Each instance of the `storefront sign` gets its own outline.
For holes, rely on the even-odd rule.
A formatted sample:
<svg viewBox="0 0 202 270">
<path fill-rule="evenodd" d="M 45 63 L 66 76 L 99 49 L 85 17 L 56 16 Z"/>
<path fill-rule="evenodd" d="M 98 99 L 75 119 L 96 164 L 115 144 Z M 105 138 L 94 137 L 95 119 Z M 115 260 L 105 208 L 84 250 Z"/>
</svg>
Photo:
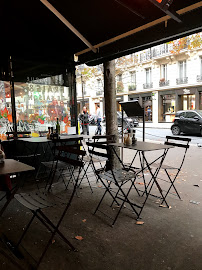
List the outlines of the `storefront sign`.
<svg viewBox="0 0 202 270">
<path fill-rule="evenodd" d="M 190 94 L 190 89 L 183 89 L 183 93 L 186 94 Z"/>
</svg>

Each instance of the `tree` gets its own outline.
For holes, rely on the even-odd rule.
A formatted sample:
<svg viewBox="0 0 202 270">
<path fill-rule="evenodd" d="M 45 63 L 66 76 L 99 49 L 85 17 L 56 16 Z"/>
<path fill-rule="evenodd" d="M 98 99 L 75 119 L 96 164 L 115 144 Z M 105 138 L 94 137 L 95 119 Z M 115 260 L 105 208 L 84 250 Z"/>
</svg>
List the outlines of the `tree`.
<svg viewBox="0 0 202 270">
<path fill-rule="evenodd" d="M 172 45 L 172 49 L 170 51 L 171 53 L 176 55 L 180 53 L 183 49 L 193 50 L 194 49 L 201 48 L 202 46 L 202 40 L 201 33 L 197 33 L 190 36 L 184 37 L 170 42 L 168 43 Z"/>
</svg>

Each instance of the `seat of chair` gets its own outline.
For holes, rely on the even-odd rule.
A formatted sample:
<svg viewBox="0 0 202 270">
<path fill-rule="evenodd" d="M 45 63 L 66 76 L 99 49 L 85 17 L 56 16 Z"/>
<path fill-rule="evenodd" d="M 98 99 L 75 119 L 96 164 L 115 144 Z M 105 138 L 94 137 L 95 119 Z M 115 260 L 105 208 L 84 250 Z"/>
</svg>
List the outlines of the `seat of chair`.
<svg viewBox="0 0 202 270">
<path fill-rule="evenodd" d="M 108 160 L 106 159 L 108 158 L 98 157 L 92 157 L 92 161 L 95 162 L 100 162 Z M 86 155 L 86 156 L 83 157 L 83 161 L 86 162 L 90 162 L 91 161 L 91 157 Z"/>
<path fill-rule="evenodd" d="M 106 180 L 109 181 L 114 182 L 118 181 L 116 182 L 123 182 L 128 181 L 135 177 L 135 176 L 134 172 L 129 171 L 121 169 L 115 169 L 117 170 L 113 170 L 113 175 L 111 169 L 110 171 L 106 171 L 102 172 L 99 174 L 101 178 Z M 116 181 L 114 179 L 115 176 Z M 113 176 L 114 173 L 114 178 Z"/>
<path fill-rule="evenodd" d="M 41 162 L 41 164 L 42 164 L 46 167 L 52 169 L 52 167 L 56 165 L 56 161 L 48 161 L 46 162 Z M 57 169 L 61 170 L 59 169 L 67 169 L 67 165 L 68 167 L 67 163 L 60 161 L 58 161 L 57 168 Z"/>
<path fill-rule="evenodd" d="M 54 206 L 56 204 L 49 198 L 51 197 L 44 193 L 42 193 L 38 191 L 39 192 L 23 193 L 17 194 L 14 196 L 16 200 L 27 208 L 34 211 L 48 207 Z"/>
<path fill-rule="evenodd" d="M 161 169 L 179 169 L 177 167 L 171 166 L 164 164 L 161 166 Z M 150 166 L 153 167 L 158 167 L 161 165 L 158 163 L 154 163 Z"/>
</svg>

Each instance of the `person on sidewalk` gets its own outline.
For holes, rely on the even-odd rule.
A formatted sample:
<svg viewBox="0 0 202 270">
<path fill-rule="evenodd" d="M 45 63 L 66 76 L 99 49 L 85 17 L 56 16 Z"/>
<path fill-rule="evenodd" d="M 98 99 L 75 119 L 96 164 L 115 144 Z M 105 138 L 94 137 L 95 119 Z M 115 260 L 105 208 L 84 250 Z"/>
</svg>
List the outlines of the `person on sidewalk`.
<svg viewBox="0 0 202 270">
<path fill-rule="evenodd" d="M 101 105 L 97 104 L 97 134 L 95 135 L 101 135 L 101 115 L 100 106 Z"/>
<path fill-rule="evenodd" d="M 85 134 L 89 135 L 89 116 L 87 110 L 87 109 L 84 105 L 83 109 L 82 113 L 81 113 L 79 118 L 80 118 L 82 129 L 82 134 L 87 135 Z"/>
</svg>

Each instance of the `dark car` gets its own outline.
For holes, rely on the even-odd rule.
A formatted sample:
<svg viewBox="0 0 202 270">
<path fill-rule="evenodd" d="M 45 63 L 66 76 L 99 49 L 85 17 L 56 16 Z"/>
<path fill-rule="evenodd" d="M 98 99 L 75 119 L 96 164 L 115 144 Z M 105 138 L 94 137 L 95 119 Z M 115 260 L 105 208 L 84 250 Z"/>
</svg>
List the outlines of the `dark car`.
<svg viewBox="0 0 202 270">
<path fill-rule="evenodd" d="M 172 134 L 175 135 L 179 135 L 181 132 L 189 134 L 200 134 L 202 137 L 202 110 L 188 110 L 186 111 L 178 111 L 175 116 L 174 123 L 171 127 Z"/>
<path fill-rule="evenodd" d="M 123 122 L 124 126 L 127 125 L 131 125 L 129 126 L 134 127 L 138 126 L 139 123 L 137 119 L 135 118 L 131 118 L 127 116 L 125 112 L 124 111 L 123 118 Z M 117 112 L 117 118 L 118 126 L 122 126 L 122 112 L 118 111 Z"/>
</svg>

